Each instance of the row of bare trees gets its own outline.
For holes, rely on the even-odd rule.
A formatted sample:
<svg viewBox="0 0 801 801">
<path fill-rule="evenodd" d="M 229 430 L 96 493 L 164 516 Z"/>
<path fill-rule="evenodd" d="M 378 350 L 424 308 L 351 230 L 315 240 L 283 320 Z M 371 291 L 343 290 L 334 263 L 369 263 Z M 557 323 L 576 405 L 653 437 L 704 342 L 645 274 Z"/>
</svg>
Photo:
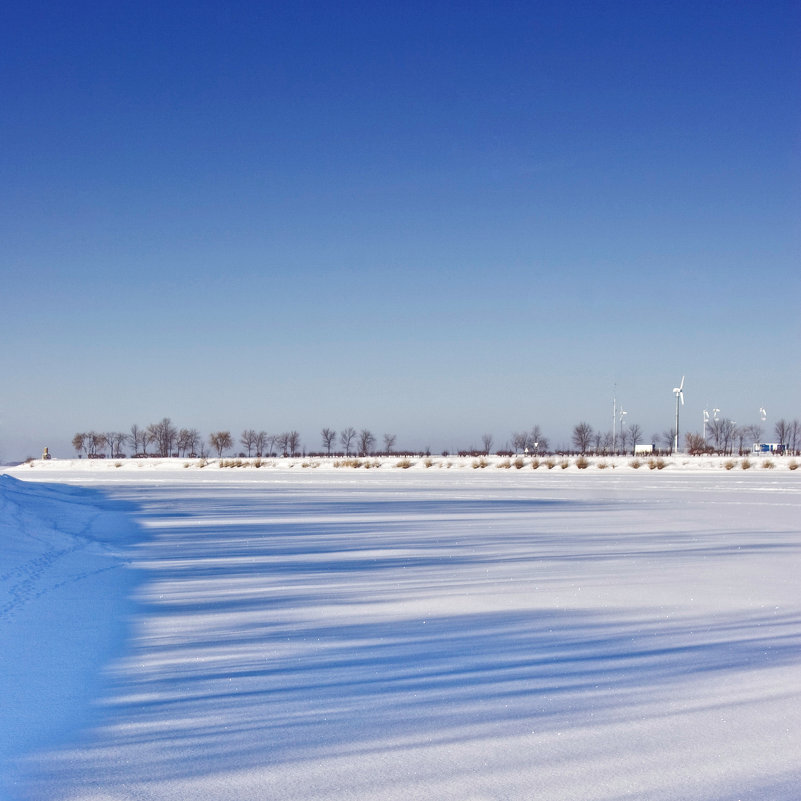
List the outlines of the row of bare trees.
<svg viewBox="0 0 801 801">
<path fill-rule="evenodd" d="M 642 428 L 637 424 L 633 424 L 616 432 L 596 430 L 588 423 L 582 422 L 574 426 L 572 433 L 572 443 L 575 449 L 583 454 L 591 452 L 599 454 L 625 453 L 629 451 L 634 451 L 643 437 Z"/>
<path fill-rule="evenodd" d="M 205 440 L 195 428 L 178 428 L 166 417 L 143 428 L 134 423 L 127 432 L 85 432 L 75 434 L 71 443 L 77 452 L 91 458 L 124 456 L 123 449 L 129 448 L 134 456 L 208 456 L 210 447 L 219 457 L 236 446 L 230 431 L 215 431 Z M 705 436 L 691 432 L 685 435 L 685 446 L 689 453 L 731 453 L 737 448 L 740 453 L 750 450 L 752 444 L 761 442 L 762 426 L 758 424 L 738 426 L 731 420 L 717 419 L 709 422 Z M 589 423 L 580 422 L 572 430 L 572 445 L 582 454 L 593 452 L 599 454 L 624 453 L 635 450 L 643 435 L 639 425 L 633 424 L 614 433 L 595 430 Z M 241 455 L 248 457 L 274 455 L 297 456 L 301 451 L 301 437 L 296 430 L 271 435 L 262 430 L 246 429 L 240 435 Z M 336 452 L 346 456 L 369 455 L 376 453 L 377 438 L 370 430 L 347 427 L 339 431 L 326 427 L 320 433 L 323 453 L 329 456 Z M 549 441 L 538 424 L 529 431 L 513 432 L 511 436 L 511 449 L 516 453 L 547 453 L 550 449 Z M 781 419 L 774 424 L 774 433 L 781 450 L 796 453 L 801 449 L 801 421 Z M 659 435 L 653 435 L 652 442 L 667 451 L 672 451 L 676 432 L 670 429 Z M 383 434 L 383 453 L 391 454 L 395 448 L 396 434 Z M 493 444 L 493 435 L 485 434 L 481 437 L 483 452 L 489 454 Z"/>
<path fill-rule="evenodd" d="M 135 457 L 152 456 L 207 457 L 209 446 L 219 457 L 236 446 L 230 431 L 213 431 L 206 441 L 195 428 L 179 428 L 167 417 L 144 428 L 135 423 L 127 432 L 82 432 L 74 435 L 72 444 L 77 453 L 92 458 L 121 458 L 128 447 Z M 246 457 L 274 455 L 297 456 L 301 451 L 301 435 L 295 430 L 272 435 L 262 430 L 246 429 L 240 435 L 239 442 Z M 321 438 L 324 452 L 329 456 L 335 451 L 337 442 L 341 445 L 343 453 L 348 456 L 355 454 L 367 455 L 375 452 L 377 440 L 371 430 L 348 427 L 339 432 L 330 428 L 321 429 Z M 395 445 L 396 434 L 383 434 L 384 452 L 391 453 Z"/>
<path fill-rule="evenodd" d="M 710 420 L 706 426 L 706 437 L 699 433 L 688 433 L 685 437 L 685 445 L 688 452 L 692 454 L 710 453 L 731 454 L 736 450 L 741 454 L 750 450 L 753 445 L 762 442 L 763 430 L 761 424 L 752 424 L 739 426 L 733 421 L 722 418 Z M 775 444 L 780 452 L 786 452 L 796 454 L 801 450 L 801 421 L 797 420 L 788 421 L 783 418 L 774 423 L 773 432 L 776 440 Z"/>
<path fill-rule="evenodd" d="M 84 453 L 89 459 L 102 456 L 117 457 L 123 456 L 123 449 L 129 446 L 134 455 L 144 456 L 151 455 L 177 455 L 184 456 L 204 449 L 204 442 L 197 429 L 177 428 L 170 419 L 165 417 L 160 421 L 143 428 L 136 424 L 132 425 L 128 432 L 99 432 L 93 431 L 76 433 L 72 440 L 73 447 L 79 454 Z"/>
</svg>

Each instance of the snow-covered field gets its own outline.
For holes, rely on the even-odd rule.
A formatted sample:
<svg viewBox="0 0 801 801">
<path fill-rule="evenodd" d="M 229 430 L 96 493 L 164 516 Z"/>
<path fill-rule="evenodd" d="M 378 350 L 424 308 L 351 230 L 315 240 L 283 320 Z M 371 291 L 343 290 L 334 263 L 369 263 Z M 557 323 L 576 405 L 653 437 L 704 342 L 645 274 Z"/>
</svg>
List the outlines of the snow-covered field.
<svg viewBox="0 0 801 801">
<path fill-rule="evenodd" d="M 586 469 L 472 469 L 471 461 L 436 458 L 430 469 L 417 459 L 412 469 L 354 469 L 287 459 L 257 468 L 184 467 L 183 460 L 54 461 L 15 468 L 0 476 L 0 683 L 0 796 L 10 801 L 239 800 L 521 799 L 611 801 L 615 799 L 795 801 L 801 781 L 801 475 L 786 459 L 723 470 L 723 460 L 670 460 L 665 469 L 631 468 L 628 459 Z"/>
</svg>

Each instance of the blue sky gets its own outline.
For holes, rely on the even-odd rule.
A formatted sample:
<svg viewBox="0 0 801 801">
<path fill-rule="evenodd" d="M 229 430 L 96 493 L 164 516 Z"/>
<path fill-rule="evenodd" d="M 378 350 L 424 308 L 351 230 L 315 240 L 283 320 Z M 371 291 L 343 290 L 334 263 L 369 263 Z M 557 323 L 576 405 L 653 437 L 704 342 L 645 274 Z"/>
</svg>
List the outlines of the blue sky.
<svg viewBox="0 0 801 801">
<path fill-rule="evenodd" d="M 796 2 L 358 3 L 32 3 L 5 6 L 0 19 L 0 244 L 2 348 L 0 352 L 0 456 L 8 460 L 38 454 L 44 445 L 66 457 L 76 430 L 123 430 L 167 417 L 205 432 L 222 429 L 299 430 L 307 449 L 317 449 L 322 426 L 397 433 L 399 446 L 456 449 L 478 444 L 486 431 L 500 444 L 514 431 L 540 424 L 553 443 L 567 442 L 575 422 L 611 429 L 612 391 L 648 437 L 673 425 L 673 386 L 687 374 L 683 429 L 700 430 L 703 407 L 717 407 L 739 423 L 757 422 L 762 404 L 772 421 L 801 416 L 799 262 L 801 251 L 801 7 Z"/>
</svg>

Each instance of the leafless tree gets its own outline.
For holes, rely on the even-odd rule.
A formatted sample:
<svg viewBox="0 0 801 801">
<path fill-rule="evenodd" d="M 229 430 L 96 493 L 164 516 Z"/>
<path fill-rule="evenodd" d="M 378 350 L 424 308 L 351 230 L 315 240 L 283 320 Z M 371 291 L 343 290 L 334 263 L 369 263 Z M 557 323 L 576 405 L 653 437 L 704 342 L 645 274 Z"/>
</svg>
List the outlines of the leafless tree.
<svg viewBox="0 0 801 801">
<path fill-rule="evenodd" d="M 91 440 L 90 453 L 93 455 L 97 455 L 100 450 L 101 452 L 105 444 L 105 438 L 104 434 L 92 431 L 89 435 Z"/>
<path fill-rule="evenodd" d="M 671 453 L 673 452 L 676 435 L 676 430 L 673 428 L 669 428 L 659 436 L 654 438 L 659 440 L 663 446 L 664 449 Z"/>
<path fill-rule="evenodd" d="M 158 435 L 157 424 L 149 424 L 145 430 L 148 443 L 156 446 L 157 451 L 156 455 L 160 456 L 164 455 L 161 449 L 161 443 Z"/>
<path fill-rule="evenodd" d="M 798 419 L 794 419 L 789 425 L 788 440 L 790 448 L 793 453 L 797 452 L 801 446 L 801 423 Z"/>
<path fill-rule="evenodd" d="M 515 453 L 521 453 L 525 451 L 527 447 L 529 438 L 528 432 L 513 432 L 511 437 L 513 449 Z"/>
<path fill-rule="evenodd" d="M 592 442 L 593 434 L 593 429 L 591 425 L 585 422 L 581 422 L 574 427 L 572 437 L 573 444 L 582 454 L 587 452 Z"/>
<path fill-rule="evenodd" d="M 300 436 L 298 432 L 293 430 L 287 433 L 287 448 L 292 456 L 296 456 L 300 449 Z"/>
<path fill-rule="evenodd" d="M 692 455 L 700 455 L 708 452 L 712 449 L 705 440 L 702 434 L 690 432 L 685 433 L 685 447 L 688 453 Z"/>
<path fill-rule="evenodd" d="M 155 443 L 157 447 L 159 455 L 166 457 L 171 455 L 173 451 L 177 434 L 177 430 L 169 418 L 165 417 L 161 421 L 151 424 L 147 427 L 147 433 L 151 442 Z"/>
<path fill-rule="evenodd" d="M 535 425 L 532 430 L 529 436 L 530 444 L 536 454 L 541 451 L 547 451 L 549 448 L 549 444 L 548 440 L 544 435 L 539 425 Z"/>
<path fill-rule="evenodd" d="M 385 452 L 390 455 L 394 447 L 396 440 L 396 434 L 384 434 L 383 439 Z"/>
<path fill-rule="evenodd" d="M 197 451 L 200 440 L 199 432 L 195 429 L 181 428 L 176 436 L 176 446 L 178 449 L 179 455 L 184 456 L 190 454 L 194 455 Z"/>
<path fill-rule="evenodd" d="M 707 437 L 713 443 L 714 450 L 722 454 L 728 453 L 732 448 L 736 431 L 735 423 L 727 418 L 711 419 L 707 424 Z"/>
<path fill-rule="evenodd" d="M 630 446 L 633 453 L 636 449 L 637 445 L 642 438 L 642 431 L 641 427 L 637 424 L 632 424 L 629 428 L 629 438 Z"/>
<path fill-rule="evenodd" d="M 744 427 L 743 431 L 745 436 L 745 441 L 748 442 L 750 441 L 750 445 L 758 444 L 761 440 L 762 434 L 762 426 L 759 424 L 751 424 Z"/>
<path fill-rule="evenodd" d="M 86 433 L 76 433 L 72 440 L 72 445 L 78 454 L 83 450 L 86 455 L 88 455 L 88 449 L 89 435 Z"/>
<path fill-rule="evenodd" d="M 240 439 L 241 445 L 246 449 L 248 458 L 250 458 L 255 447 L 258 436 L 257 432 L 253 429 L 247 429 L 242 432 Z"/>
<path fill-rule="evenodd" d="M 723 452 L 727 454 L 731 454 L 733 450 L 734 444 L 737 434 L 737 427 L 733 420 L 727 419 L 723 421 Z"/>
<path fill-rule="evenodd" d="M 327 427 L 322 429 L 321 434 L 323 446 L 326 450 L 327 455 L 330 456 L 332 448 L 336 439 L 337 433 L 334 429 L 328 428 Z"/>
<path fill-rule="evenodd" d="M 784 446 L 788 444 L 790 424 L 786 420 L 782 418 L 775 423 L 774 428 L 775 435 L 780 447 L 784 448 Z"/>
<path fill-rule="evenodd" d="M 142 446 L 143 453 L 145 450 L 142 439 L 144 431 L 136 424 L 133 424 L 130 428 L 126 440 L 130 446 L 134 455 L 138 454 L 140 446 Z"/>
<path fill-rule="evenodd" d="M 118 457 L 122 455 L 122 451 L 127 438 L 126 434 L 123 432 L 111 432 L 107 436 L 111 438 L 112 450 L 113 457 Z"/>
<path fill-rule="evenodd" d="M 264 455 L 268 446 L 268 433 L 262 430 L 257 433 L 255 442 L 256 454 L 259 458 Z"/>
<path fill-rule="evenodd" d="M 340 442 L 346 452 L 346 456 L 350 456 L 350 452 L 352 444 L 357 435 L 357 433 L 353 427 L 346 427 L 340 434 Z"/>
<path fill-rule="evenodd" d="M 211 446 L 217 451 L 219 459 L 220 457 L 221 459 L 223 451 L 232 447 L 233 441 L 229 431 L 221 431 L 210 434 L 209 439 Z"/>
<path fill-rule="evenodd" d="M 484 454 L 490 455 L 489 454 L 492 447 L 493 439 L 493 435 L 486 433 L 481 436 Z"/>
<path fill-rule="evenodd" d="M 363 456 L 369 455 L 372 451 L 375 444 L 375 436 L 367 429 L 362 429 L 359 434 L 359 445 L 360 451 Z"/>
<path fill-rule="evenodd" d="M 278 450 L 283 457 L 289 455 L 289 432 L 283 432 L 275 436 L 275 445 L 277 446 Z"/>
</svg>

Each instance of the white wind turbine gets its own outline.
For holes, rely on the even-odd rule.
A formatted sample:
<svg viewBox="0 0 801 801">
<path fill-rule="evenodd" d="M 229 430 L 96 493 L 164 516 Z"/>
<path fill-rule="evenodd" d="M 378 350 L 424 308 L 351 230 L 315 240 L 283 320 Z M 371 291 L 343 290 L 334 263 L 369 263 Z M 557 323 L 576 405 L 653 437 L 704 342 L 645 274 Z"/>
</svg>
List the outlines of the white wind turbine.
<svg viewBox="0 0 801 801">
<path fill-rule="evenodd" d="M 760 418 L 762 422 L 765 422 L 767 417 L 766 409 L 764 407 L 760 407 Z"/>
<path fill-rule="evenodd" d="M 673 388 L 673 392 L 676 397 L 675 431 L 674 434 L 674 453 L 679 451 L 679 404 L 684 405 L 684 400 L 683 387 L 685 378 L 683 375 L 679 386 Z"/>
</svg>

